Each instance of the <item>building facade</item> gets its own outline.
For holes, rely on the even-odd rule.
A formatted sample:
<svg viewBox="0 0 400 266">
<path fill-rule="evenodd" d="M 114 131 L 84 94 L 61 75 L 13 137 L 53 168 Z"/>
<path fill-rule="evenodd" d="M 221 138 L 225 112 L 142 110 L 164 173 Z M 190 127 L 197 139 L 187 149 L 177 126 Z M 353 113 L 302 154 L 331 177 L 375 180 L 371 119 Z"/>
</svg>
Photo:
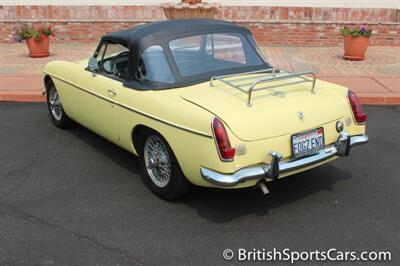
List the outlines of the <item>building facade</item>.
<svg viewBox="0 0 400 266">
<path fill-rule="evenodd" d="M 338 45 L 342 43 L 338 30 L 345 25 L 355 25 L 362 24 L 373 30 L 373 35 L 370 40 L 372 45 L 400 45 L 400 0 L 377 1 L 365 0 L 344 1 L 340 0 L 335 1 L 331 0 L 322 1 L 314 0 L 285 0 L 281 1 L 265 0 L 219 0 L 220 5 L 216 18 L 231 21 L 251 29 L 259 43 L 266 45 Z M 165 19 L 160 3 L 179 0 L 150 0 L 146 1 L 132 0 L 99 1 L 91 0 L 82 1 L 74 0 L 45 0 L 29 1 L 1 0 L 0 5 L 0 42 L 9 42 L 8 36 L 18 23 L 26 22 L 35 24 L 50 23 L 55 29 L 57 42 L 94 42 L 105 33 L 119 30 L 143 23 Z"/>
</svg>

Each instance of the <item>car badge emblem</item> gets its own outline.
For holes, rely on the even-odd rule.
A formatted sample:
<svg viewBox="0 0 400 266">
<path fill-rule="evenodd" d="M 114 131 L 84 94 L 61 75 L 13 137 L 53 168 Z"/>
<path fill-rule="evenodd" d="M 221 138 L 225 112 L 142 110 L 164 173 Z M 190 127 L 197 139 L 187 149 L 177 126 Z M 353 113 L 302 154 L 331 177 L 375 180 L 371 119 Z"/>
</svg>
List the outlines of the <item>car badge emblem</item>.
<svg viewBox="0 0 400 266">
<path fill-rule="evenodd" d="M 297 117 L 302 120 L 304 120 L 304 113 L 302 111 L 298 111 L 297 113 Z"/>
</svg>

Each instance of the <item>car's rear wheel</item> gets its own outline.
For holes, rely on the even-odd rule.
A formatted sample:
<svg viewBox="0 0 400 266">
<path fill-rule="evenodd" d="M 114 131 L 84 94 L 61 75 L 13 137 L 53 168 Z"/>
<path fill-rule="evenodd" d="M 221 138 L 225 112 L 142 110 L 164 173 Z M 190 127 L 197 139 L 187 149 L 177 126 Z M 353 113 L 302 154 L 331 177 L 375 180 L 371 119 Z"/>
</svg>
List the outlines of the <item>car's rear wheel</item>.
<svg viewBox="0 0 400 266">
<path fill-rule="evenodd" d="M 183 173 L 169 145 L 161 135 L 153 131 L 148 131 L 144 133 L 139 158 L 143 174 L 144 181 L 151 191 L 161 198 L 169 200 L 178 198 L 188 192 L 190 185 Z"/>
<path fill-rule="evenodd" d="M 48 86 L 47 91 L 47 103 L 50 116 L 52 121 L 57 127 L 65 129 L 70 127 L 72 123 L 71 119 L 67 116 L 64 110 L 57 90 L 54 84 L 50 83 Z"/>
</svg>

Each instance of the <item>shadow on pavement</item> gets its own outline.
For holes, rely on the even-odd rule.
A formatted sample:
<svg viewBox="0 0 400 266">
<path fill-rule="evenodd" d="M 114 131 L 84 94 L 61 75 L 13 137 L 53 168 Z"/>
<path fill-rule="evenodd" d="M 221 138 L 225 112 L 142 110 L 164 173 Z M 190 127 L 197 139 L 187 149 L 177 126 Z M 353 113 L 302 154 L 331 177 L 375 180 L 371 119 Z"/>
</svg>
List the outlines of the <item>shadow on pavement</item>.
<svg viewBox="0 0 400 266">
<path fill-rule="evenodd" d="M 332 190 L 332 185 L 337 182 L 351 178 L 351 174 L 329 164 L 311 170 L 281 179 L 267 184 L 271 192 L 269 195 L 263 195 L 259 189 L 254 187 L 236 190 L 214 189 L 209 188 L 193 187 L 192 191 L 184 197 L 176 201 L 168 204 L 184 205 L 196 210 L 199 216 L 209 221 L 216 223 L 226 223 L 239 217 L 254 214 L 258 216 L 265 216 L 271 210 L 299 200 L 324 190 Z M 85 128 L 77 124 L 70 132 L 77 137 L 134 175 L 141 175 L 139 164 L 137 157 L 119 147 Z"/>
<path fill-rule="evenodd" d="M 255 187 L 236 190 L 207 189 L 203 188 L 195 188 L 191 194 L 180 200 L 180 202 L 197 210 L 198 214 L 202 217 L 210 221 L 217 223 L 225 223 L 242 216 L 253 214 L 260 216 L 265 216 L 271 210 L 307 197 L 320 191 L 328 190 L 332 190 L 332 185 L 337 182 L 351 178 L 350 174 L 329 164 L 314 169 L 278 180 L 267 184 L 271 194 L 266 195 L 262 195 L 261 191 Z"/>
<path fill-rule="evenodd" d="M 115 162 L 119 165 L 135 175 L 140 175 L 140 168 L 138 158 L 132 154 L 113 143 L 82 126 L 76 123 L 74 123 L 73 127 L 67 131 L 69 132 L 89 145 L 96 150 Z"/>
</svg>

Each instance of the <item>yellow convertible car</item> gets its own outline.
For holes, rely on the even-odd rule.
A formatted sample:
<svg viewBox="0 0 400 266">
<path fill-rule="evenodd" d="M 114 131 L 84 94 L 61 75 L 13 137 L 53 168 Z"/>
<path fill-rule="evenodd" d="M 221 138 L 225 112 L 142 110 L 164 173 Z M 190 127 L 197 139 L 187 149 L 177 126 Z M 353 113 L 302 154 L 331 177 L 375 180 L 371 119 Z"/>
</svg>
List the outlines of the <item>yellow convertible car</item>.
<svg viewBox="0 0 400 266">
<path fill-rule="evenodd" d="M 43 70 L 45 88 L 50 116 L 56 126 L 66 128 L 75 121 L 139 157 L 145 184 L 157 195 L 165 199 L 173 199 L 185 193 L 192 184 L 199 186 L 225 188 L 240 188 L 258 185 L 264 193 L 268 193 L 267 182 L 318 166 L 336 158 L 348 156 L 353 146 L 368 143 L 368 138 L 365 134 L 366 116 L 356 95 L 348 88 L 316 79 L 315 74 L 311 72 L 291 73 L 272 67 L 262 55 L 250 31 L 231 23 L 215 20 L 175 20 L 147 24 L 103 36 L 91 59 L 76 62 L 56 61 L 48 63 Z"/>
</svg>

